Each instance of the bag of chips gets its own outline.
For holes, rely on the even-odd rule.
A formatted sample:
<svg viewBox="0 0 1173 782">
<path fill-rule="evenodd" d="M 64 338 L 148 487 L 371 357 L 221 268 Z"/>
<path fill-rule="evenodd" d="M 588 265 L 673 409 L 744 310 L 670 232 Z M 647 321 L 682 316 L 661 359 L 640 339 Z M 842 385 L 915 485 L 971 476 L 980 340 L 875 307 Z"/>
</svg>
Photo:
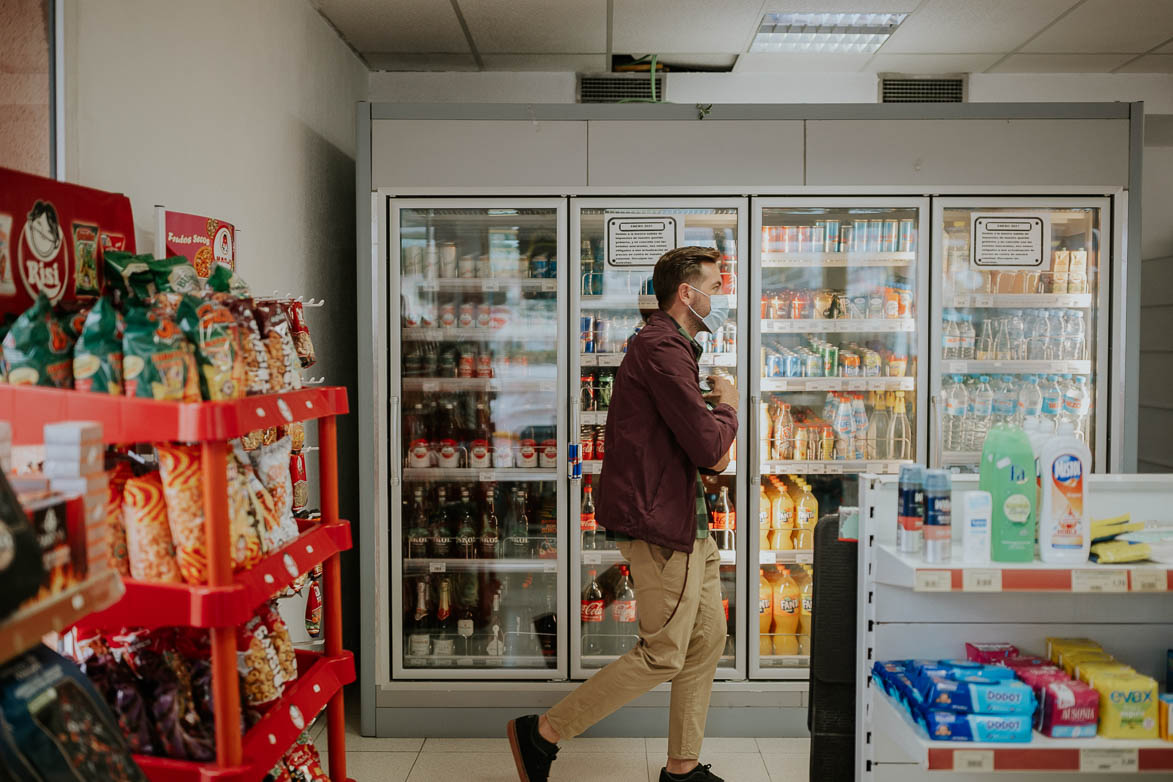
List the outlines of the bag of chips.
<svg viewBox="0 0 1173 782">
<path fill-rule="evenodd" d="M 247 383 L 247 371 L 242 351 L 240 330 L 235 318 L 229 309 L 217 301 L 187 296 L 179 306 L 178 325 L 194 346 L 200 370 L 200 382 L 203 399 L 211 401 L 235 399 L 245 395 Z"/>
<path fill-rule="evenodd" d="M 151 259 L 148 263 L 153 279 L 156 291 L 194 295 L 198 296 L 204 287 L 202 281 L 197 274 L 196 270 L 184 257 L 171 257 L 163 259 Z"/>
<path fill-rule="evenodd" d="M 128 558 L 126 529 L 124 525 L 122 508 L 125 483 L 133 477 L 133 471 L 128 461 L 118 460 L 108 474 L 106 511 L 107 533 L 107 554 L 109 566 L 124 577 L 130 577 Z"/>
<path fill-rule="evenodd" d="M 312 577 L 309 582 L 309 590 L 306 604 L 304 621 L 306 633 L 312 638 L 318 638 L 321 632 L 322 612 L 322 594 L 319 577 Z"/>
<path fill-rule="evenodd" d="M 82 333 L 86 318 L 90 310 L 89 307 L 78 307 L 73 304 L 68 307 L 59 309 L 56 315 L 61 326 L 70 340 L 75 343 Z"/>
<path fill-rule="evenodd" d="M 323 769 L 320 756 L 315 746 L 307 733 L 303 731 L 295 743 L 286 754 L 284 761 L 293 782 L 330 782 L 330 778 Z"/>
<path fill-rule="evenodd" d="M 108 250 L 103 253 L 107 285 L 118 293 L 120 302 L 125 304 L 132 300 L 147 301 L 155 292 L 154 278 L 149 265 L 153 258 L 152 254 L 135 255 L 120 251 Z"/>
<path fill-rule="evenodd" d="M 297 452 L 292 452 L 290 458 L 290 471 L 292 491 L 291 512 L 296 512 L 304 509 L 307 505 L 309 492 L 304 454 Z"/>
<path fill-rule="evenodd" d="M 287 626 L 280 615 L 275 602 L 270 601 L 261 608 L 261 616 L 269 633 L 270 640 L 277 654 L 279 666 L 286 682 L 294 682 L 298 677 L 298 669 L 295 648 Z"/>
<path fill-rule="evenodd" d="M 302 302 L 294 300 L 286 304 L 286 315 L 291 327 L 294 345 L 302 368 L 307 368 L 316 363 L 316 355 L 309 328 L 305 316 Z"/>
<path fill-rule="evenodd" d="M 191 687 L 191 675 L 185 660 L 173 650 L 153 651 L 141 655 L 139 674 L 150 689 L 150 698 L 153 720 L 165 755 L 172 758 L 204 762 L 216 758 L 212 726 L 205 725 L 197 713 Z"/>
<path fill-rule="evenodd" d="M 127 396 L 160 400 L 188 402 L 201 402 L 198 373 L 192 347 L 173 320 L 144 306 L 132 304 L 127 306 L 123 344 L 123 371 L 124 391 Z"/>
<path fill-rule="evenodd" d="M 137 686 L 136 678 L 125 662 L 118 660 L 108 651 L 94 653 L 79 662 L 81 669 L 104 698 L 116 718 L 118 725 L 132 752 L 139 754 L 152 755 L 158 753 L 157 740 L 153 735 L 148 708 Z"/>
<path fill-rule="evenodd" d="M 15 611 L 23 603 L 37 593 L 46 576 L 41 549 L 34 530 L 16 494 L 13 490 L 4 471 L 0 469 L 0 620 L 4 619 Z"/>
<path fill-rule="evenodd" d="M 228 266 L 222 263 L 216 263 L 207 280 L 207 285 L 211 290 L 230 294 L 239 298 L 247 298 L 251 296 L 248 284 Z"/>
<path fill-rule="evenodd" d="M 162 484 L 158 471 L 127 480 L 123 493 L 123 516 L 126 532 L 129 570 L 132 578 L 160 582 L 178 582 L 182 581 L 176 561 L 167 516 Z"/>
<path fill-rule="evenodd" d="M 71 388 L 73 384 L 72 359 L 73 342 L 53 313 L 48 299 L 42 292 L 30 308 L 18 317 L 3 339 L 3 351 L 8 383 L 16 385 L 32 385 L 62 388 Z"/>
<path fill-rule="evenodd" d="M 254 471 L 270 497 L 277 515 L 278 523 L 278 536 L 282 544 L 297 537 L 299 530 L 292 514 L 293 488 L 289 467 L 291 451 L 289 438 L 285 437 L 269 445 L 264 445 L 249 454 Z"/>
<path fill-rule="evenodd" d="M 253 308 L 266 350 L 270 376 L 270 390 L 275 393 L 301 389 L 300 364 L 293 341 L 291 327 L 282 307 L 274 302 L 255 302 Z"/>
<path fill-rule="evenodd" d="M 171 537 L 175 550 L 175 558 L 181 578 L 188 584 L 199 585 L 207 582 L 208 567 L 201 471 L 201 445 L 170 443 L 156 443 L 154 447 L 157 455 Z"/>
<path fill-rule="evenodd" d="M 277 700 L 283 692 L 286 681 L 277 652 L 273 645 L 266 625 L 261 616 L 255 616 L 237 629 L 237 654 L 238 672 L 242 681 L 243 702 L 250 707 L 263 707 Z"/>
<path fill-rule="evenodd" d="M 85 317 L 80 335 L 74 346 L 73 363 L 74 387 L 80 391 L 92 391 L 114 395 L 122 395 L 122 345 L 124 333 L 123 316 L 116 310 L 108 297 L 101 297 Z"/>
<path fill-rule="evenodd" d="M 291 440 L 291 449 L 295 452 L 299 452 L 303 450 L 305 446 L 305 430 L 304 423 L 299 421 L 291 423 L 286 426 L 281 426 L 277 427 L 277 437 L 280 438 L 288 435 Z"/>
<path fill-rule="evenodd" d="M 233 562 L 235 570 L 246 570 L 254 566 L 263 556 L 264 548 L 261 538 L 261 531 L 264 526 L 263 514 L 249 486 L 246 470 L 251 471 L 251 465 L 241 466 L 234 449 L 229 455 L 227 461 L 227 480 Z"/>
<path fill-rule="evenodd" d="M 249 301 L 224 293 L 211 293 L 208 298 L 226 307 L 235 319 L 238 327 L 241 357 L 244 363 L 245 381 L 245 393 L 249 395 L 264 394 L 269 393 L 271 389 L 267 355 L 267 351 Z"/>
</svg>

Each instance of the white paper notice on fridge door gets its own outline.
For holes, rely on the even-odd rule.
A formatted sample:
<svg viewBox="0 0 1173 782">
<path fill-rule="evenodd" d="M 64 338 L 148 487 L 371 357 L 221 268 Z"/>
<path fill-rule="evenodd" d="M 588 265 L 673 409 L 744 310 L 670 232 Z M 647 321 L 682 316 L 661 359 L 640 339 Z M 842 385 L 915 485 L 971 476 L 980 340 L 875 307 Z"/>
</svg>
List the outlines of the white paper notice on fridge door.
<svg viewBox="0 0 1173 782">
<path fill-rule="evenodd" d="M 682 226 L 675 215 L 633 214 L 622 215 L 608 214 L 606 218 L 607 255 L 606 261 L 609 266 L 624 267 L 652 267 L 665 252 L 679 245 Z"/>
<path fill-rule="evenodd" d="M 1039 269 L 1045 265 L 1050 256 L 1051 225 L 1048 214 L 1031 212 L 1011 213 L 1007 212 L 987 213 L 974 212 L 970 214 L 971 223 L 970 234 L 971 266 L 978 269 Z"/>
</svg>

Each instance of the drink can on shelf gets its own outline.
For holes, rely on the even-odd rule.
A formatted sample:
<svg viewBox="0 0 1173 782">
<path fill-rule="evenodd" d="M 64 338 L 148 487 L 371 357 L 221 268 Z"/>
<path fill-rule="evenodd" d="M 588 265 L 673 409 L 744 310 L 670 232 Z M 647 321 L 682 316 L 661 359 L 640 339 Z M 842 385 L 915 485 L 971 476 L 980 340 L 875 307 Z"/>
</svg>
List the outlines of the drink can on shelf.
<svg viewBox="0 0 1173 782">
<path fill-rule="evenodd" d="M 482 254 L 477 259 L 476 277 L 484 279 L 492 278 L 492 265 L 490 256 L 486 254 Z"/>
<path fill-rule="evenodd" d="M 825 246 L 826 228 L 825 221 L 817 221 L 812 228 L 810 250 L 814 252 L 822 252 Z"/>
<path fill-rule="evenodd" d="M 865 219 L 855 219 L 852 225 L 852 241 L 851 250 L 856 251 L 864 251 L 868 249 L 867 245 L 869 229 L 869 221 Z"/>
<path fill-rule="evenodd" d="M 861 360 L 859 354 L 852 352 L 843 352 L 840 357 L 841 359 L 841 373 L 843 377 L 859 377 L 861 374 Z"/>
<path fill-rule="evenodd" d="M 797 230 L 795 226 L 788 225 L 778 226 L 779 236 L 779 240 L 778 251 L 784 253 L 795 252 L 796 234 Z"/>
<path fill-rule="evenodd" d="M 784 376 L 789 377 L 802 377 L 802 358 L 798 354 L 791 352 L 787 352 L 784 357 L 785 362 L 784 369 Z"/>
<path fill-rule="evenodd" d="M 489 328 L 492 323 L 492 309 L 490 305 L 486 304 L 480 304 L 476 306 L 476 328 Z"/>
<path fill-rule="evenodd" d="M 457 323 L 460 328 L 473 328 L 476 324 L 476 308 L 474 304 L 466 302 L 459 306 Z"/>
<path fill-rule="evenodd" d="M 603 460 L 605 453 L 605 427 L 596 427 L 595 440 L 595 460 Z"/>
<path fill-rule="evenodd" d="M 840 233 L 838 245 L 835 252 L 849 252 L 852 248 L 852 242 L 854 234 L 854 229 L 852 224 L 843 223 L 840 228 Z"/>
<path fill-rule="evenodd" d="M 490 327 L 494 329 L 502 329 L 506 327 L 512 319 L 513 313 L 511 308 L 507 306 L 492 306 L 491 310 Z"/>
<path fill-rule="evenodd" d="M 592 316 L 588 315 L 580 316 L 580 353 L 595 353 L 596 349 L 594 333 L 594 320 Z"/>
<path fill-rule="evenodd" d="M 476 356 L 472 347 L 468 345 L 464 345 L 459 350 L 457 365 L 458 378 L 471 378 L 475 377 L 476 369 Z"/>
<path fill-rule="evenodd" d="M 828 377 L 834 377 L 838 376 L 838 346 L 828 344 L 823 347 L 823 376 Z"/>
<path fill-rule="evenodd" d="M 824 242 L 823 251 L 830 253 L 837 252 L 839 248 L 840 234 L 840 220 L 826 220 L 824 223 Z"/>
<path fill-rule="evenodd" d="M 596 317 L 594 321 L 594 340 L 596 352 L 613 352 L 610 340 L 610 334 L 611 330 L 609 320 L 601 317 Z"/>
<path fill-rule="evenodd" d="M 769 377 L 782 377 L 785 375 L 784 362 L 784 357 L 776 353 L 771 353 L 766 358 L 766 375 Z"/>
<path fill-rule="evenodd" d="M 866 245 L 863 249 L 868 252 L 874 252 L 879 251 L 881 246 L 883 233 L 883 219 L 869 219 Z"/>
<path fill-rule="evenodd" d="M 458 278 L 458 273 L 457 249 L 455 242 L 445 242 L 440 247 L 440 277 L 445 278 Z"/>
<path fill-rule="evenodd" d="M 460 257 L 458 269 L 459 277 L 465 279 L 475 278 L 477 274 L 478 261 L 476 256 L 469 254 Z"/>
<path fill-rule="evenodd" d="M 812 244 L 812 227 L 808 225 L 797 226 L 797 235 L 795 251 L 800 252 L 806 252 L 810 251 Z"/>
<path fill-rule="evenodd" d="M 901 252 L 912 252 L 915 248 L 915 241 L 916 235 L 915 220 L 908 218 L 900 219 L 899 230 L 899 238 L 897 250 Z"/>
<path fill-rule="evenodd" d="M 581 452 L 583 461 L 593 461 L 595 458 L 595 436 L 594 427 L 583 425 L 580 430 L 580 438 L 582 447 Z"/>
<path fill-rule="evenodd" d="M 457 309 L 455 303 L 446 303 L 439 306 L 439 326 L 442 328 L 454 328 L 457 324 Z"/>
<path fill-rule="evenodd" d="M 862 374 L 866 377 L 877 377 L 881 376 L 881 357 L 876 351 L 870 350 L 866 350 L 863 356 L 863 361 Z"/>
<path fill-rule="evenodd" d="M 822 356 L 812 353 L 804 357 L 805 365 L 803 371 L 803 377 L 823 377 L 824 360 Z"/>
<path fill-rule="evenodd" d="M 885 219 L 882 224 L 882 233 L 881 237 L 880 250 L 884 252 L 892 252 L 896 251 L 899 240 L 899 222 L 894 219 Z"/>
<path fill-rule="evenodd" d="M 548 269 L 548 258 L 543 253 L 532 257 L 529 261 L 529 277 L 534 278 L 546 278 Z"/>
<path fill-rule="evenodd" d="M 423 248 L 419 245 L 408 245 L 404 248 L 403 271 L 405 276 L 419 275 L 422 274 L 422 262 Z"/>
<path fill-rule="evenodd" d="M 492 354 L 486 346 L 477 354 L 476 361 L 476 378 L 493 378 Z"/>
</svg>

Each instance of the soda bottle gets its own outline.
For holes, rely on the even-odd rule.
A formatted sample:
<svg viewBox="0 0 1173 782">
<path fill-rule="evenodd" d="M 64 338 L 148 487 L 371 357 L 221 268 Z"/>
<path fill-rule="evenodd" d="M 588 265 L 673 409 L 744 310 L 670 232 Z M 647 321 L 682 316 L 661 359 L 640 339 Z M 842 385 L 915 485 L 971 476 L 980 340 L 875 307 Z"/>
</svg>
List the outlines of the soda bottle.
<svg viewBox="0 0 1173 782">
<path fill-rule="evenodd" d="M 412 522 L 407 533 L 407 558 L 412 559 L 422 559 L 428 557 L 429 531 L 429 522 L 424 500 L 424 491 L 422 487 L 417 487 L 414 491 L 413 501 Z"/>
<path fill-rule="evenodd" d="M 452 531 L 450 527 L 449 510 L 446 487 L 442 485 L 436 488 L 436 504 L 430 520 L 429 537 L 429 545 L 430 555 L 435 558 L 448 558 L 452 556 L 453 538 Z"/>
<path fill-rule="evenodd" d="M 793 550 L 793 531 L 796 525 L 796 506 L 793 499 L 779 480 L 774 486 L 777 492 L 772 505 L 772 516 L 773 530 L 771 534 L 771 549 L 778 550 Z"/>
<path fill-rule="evenodd" d="M 722 550 L 732 550 L 735 546 L 734 542 L 736 523 L 736 514 L 735 509 L 730 499 L 727 486 L 722 486 L 719 497 L 712 513 L 712 523 L 711 527 L 717 547 Z"/>
<path fill-rule="evenodd" d="M 800 595 L 800 606 L 798 625 L 799 639 L 798 637 L 799 654 L 810 655 L 810 639 L 812 631 L 813 611 L 813 576 L 810 572 L 810 568 L 804 567 L 807 577 L 801 588 Z"/>
<path fill-rule="evenodd" d="M 818 501 L 814 496 L 808 483 L 801 481 L 801 494 L 796 504 L 796 525 L 798 529 L 813 529 L 818 519 Z"/>
<path fill-rule="evenodd" d="M 473 516 L 473 507 L 468 487 L 462 487 L 460 504 L 458 512 L 459 516 L 454 544 L 456 558 L 473 559 L 477 557 L 478 537 Z"/>
<path fill-rule="evenodd" d="M 478 545 L 478 555 L 484 559 L 497 559 L 500 555 L 500 527 L 496 511 L 497 493 L 496 484 L 492 483 L 486 485 L 482 512 L 481 529 Z"/>
<path fill-rule="evenodd" d="M 855 441 L 854 433 L 855 425 L 855 417 L 850 400 L 845 395 L 839 397 L 833 421 L 833 426 L 836 436 L 835 459 L 840 460 L 852 459 L 854 455 Z"/>
<path fill-rule="evenodd" d="M 866 436 L 868 459 L 884 460 L 888 458 L 888 444 L 887 435 L 889 423 L 885 392 L 871 392 L 873 403 L 873 413 L 869 421 Z"/>
<path fill-rule="evenodd" d="M 621 656 L 633 648 L 639 637 L 636 596 L 629 577 L 628 565 L 619 565 L 620 579 L 615 591 L 615 598 L 611 604 L 613 654 Z"/>
<path fill-rule="evenodd" d="M 794 423 L 791 413 L 790 404 L 780 404 L 774 426 L 775 458 L 785 460 L 793 459 L 794 454 Z"/>
<path fill-rule="evenodd" d="M 759 572 L 759 652 L 761 656 L 770 656 L 773 652 L 774 638 L 772 634 L 774 621 L 772 596 L 773 588 L 766 576 L 765 569 L 760 567 Z"/>
<path fill-rule="evenodd" d="M 433 638 L 432 649 L 433 655 L 437 657 L 451 657 L 455 655 L 455 621 L 452 616 L 451 599 L 451 583 L 447 577 L 442 577 L 439 583 L 439 603 L 437 608 L 435 629 Z"/>
<path fill-rule="evenodd" d="M 592 569 L 588 573 L 588 583 L 583 592 L 581 600 L 582 652 L 583 656 L 594 656 L 603 654 L 602 633 L 604 629 L 604 596 L 597 579 L 597 571 Z"/>
<path fill-rule="evenodd" d="M 410 625 L 407 631 L 408 637 L 408 655 L 412 657 L 425 657 L 431 655 L 431 635 L 433 628 L 433 622 L 428 599 L 428 582 L 426 578 L 421 578 L 416 583 L 416 605 L 410 620 Z"/>
<path fill-rule="evenodd" d="M 759 494 L 759 550 L 770 550 L 771 512 L 771 500 L 767 488 L 767 482 L 763 480 L 760 485 Z"/>
<path fill-rule="evenodd" d="M 595 506 L 593 495 L 593 488 L 591 484 L 591 477 L 587 476 L 584 480 L 582 500 L 580 514 L 580 529 L 582 536 L 582 550 L 594 550 L 598 548 L 596 537 L 598 533 Z"/>
<path fill-rule="evenodd" d="M 799 648 L 797 635 L 801 596 L 799 586 L 791 576 L 788 568 L 781 568 L 781 577 L 773 583 L 772 596 L 773 622 L 773 655 L 795 655 L 799 653 Z"/>
</svg>

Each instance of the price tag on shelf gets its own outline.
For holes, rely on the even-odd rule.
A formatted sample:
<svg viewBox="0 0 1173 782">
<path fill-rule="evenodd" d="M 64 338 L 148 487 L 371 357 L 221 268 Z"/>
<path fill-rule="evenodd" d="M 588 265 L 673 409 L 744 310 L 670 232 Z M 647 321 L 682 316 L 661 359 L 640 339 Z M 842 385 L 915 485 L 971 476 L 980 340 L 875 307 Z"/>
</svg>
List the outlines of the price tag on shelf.
<svg viewBox="0 0 1173 782">
<path fill-rule="evenodd" d="M 588 354 L 580 354 L 580 366 L 596 366 L 598 362 L 596 354 L 590 353 Z"/>
<path fill-rule="evenodd" d="M 1116 593 L 1128 591 L 1128 572 L 1123 570 L 1102 570 L 1082 569 L 1071 571 L 1071 591 L 1078 593 Z"/>
<path fill-rule="evenodd" d="M 964 373 L 967 369 L 967 361 L 945 361 L 942 363 L 946 366 L 949 373 Z"/>
<path fill-rule="evenodd" d="M 1080 773 L 1134 773 L 1139 771 L 1139 754 L 1138 749 L 1080 749 Z"/>
<path fill-rule="evenodd" d="M 992 307 L 994 303 L 994 299 L 993 295 L 987 294 L 981 295 L 976 293 L 972 298 L 972 307 Z"/>
<path fill-rule="evenodd" d="M 954 307 L 969 307 L 970 305 L 971 297 L 964 294 L 959 294 L 954 297 Z"/>
<path fill-rule="evenodd" d="M 994 750 L 953 750 L 953 771 L 964 773 L 991 773 L 995 771 Z"/>
<path fill-rule="evenodd" d="M 543 573 L 557 573 L 557 561 L 549 561 L 543 563 Z"/>
<path fill-rule="evenodd" d="M 1167 576 L 1165 570 L 1132 569 L 1130 573 L 1131 585 L 1131 592 L 1167 592 Z"/>
<path fill-rule="evenodd" d="M 867 471 L 874 474 L 884 474 L 886 471 L 886 464 L 883 462 L 871 462 L 867 464 Z"/>
<path fill-rule="evenodd" d="M 970 592 L 1002 592 L 1002 571 L 997 569 L 976 569 L 968 568 L 963 570 L 963 591 Z"/>
<path fill-rule="evenodd" d="M 825 474 L 827 471 L 827 465 L 819 462 L 811 462 L 808 467 L 808 472 L 811 474 Z"/>
<path fill-rule="evenodd" d="M 434 292 L 438 291 L 439 287 L 437 282 L 433 280 L 424 280 L 419 282 L 419 290 L 425 292 Z"/>
<path fill-rule="evenodd" d="M 491 471 L 480 471 L 478 474 L 478 482 L 484 483 L 488 482 L 492 482 L 496 480 L 495 474 Z"/>
<path fill-rule="evenodd" d="M 619 366 L 622 361 L 624 354 L 620 353 L 605 353 L 603 354 L 596 354 L 599 366 Z"/>
<path fill-rule="evenodd" d="M 844 465 L 841 463 L 830 463 L 825 466 L 825 474 L 835 474 L 840 475 L 844 473 Z"/>
<path fill-rule="evenodd" d="M 481 287 L 484 292 L 498 292 L 500 289 L 500 284 L 495 280 L 484 280 Z"/>
<path fill-rule="evenodd" d="M 952 576 L 949 570 L 923 570 L 919 569 L 915 571 L 914 591 L 923 592 L 948 592 L 952 590 Z"/>
<path fill-rule="evenodd" d="M 772 551 L 759 551 L 759 564 L 764 565 L 771 565 L 776 564 L 777 560 L 776 553 Z"/>
<path fill-rule="evenodd" d="M 600 565 L 602 562 L 602 557 L 600 553 L 596 552 L 583 552 L 583 563 L 587 565 Z"/>
<path fill-rule="evenodd" d="M 555 383 L 548 381 L 541 381 L 539 384 L 539 392 L 546 393 L 555 392 Z"/>
<path fill-rule="evenodd" d="M 812 379 L 807 381 L 807 389 L 813 391 L 828 390 L 832 390 L 837 383 L 834 379 Z"/>
<path fill-rule="evenodd" d="M 813 551 L 800 551 L 795 553 L 794 558 L 797 564 L 813 564 Z"/>
<path fill-rule="evenodd" d="M 429 563 L 429 573 L 446 573 L 446 562 L 436 562 L 434 561 Z"/>
<path fill-rule="evenodd" d="M 847 381 L 846 386 L 847 390 L 860 391 L 867 389 L 867 381 L 860 379 L 858 380 L 851 380 Z"/>
<path fill-rule="evenodd" d="M 474 664 L 473 658 L 458 658 L 456 662 L 457 665 L 463 667 L 472 667 Z"/>
<path fill-rule="evenodd" d="M 546 279 L 541 282 L 540 289 L 544 292 L 552 292 L 557 290 L 557 279 Z"/>
</svg>

